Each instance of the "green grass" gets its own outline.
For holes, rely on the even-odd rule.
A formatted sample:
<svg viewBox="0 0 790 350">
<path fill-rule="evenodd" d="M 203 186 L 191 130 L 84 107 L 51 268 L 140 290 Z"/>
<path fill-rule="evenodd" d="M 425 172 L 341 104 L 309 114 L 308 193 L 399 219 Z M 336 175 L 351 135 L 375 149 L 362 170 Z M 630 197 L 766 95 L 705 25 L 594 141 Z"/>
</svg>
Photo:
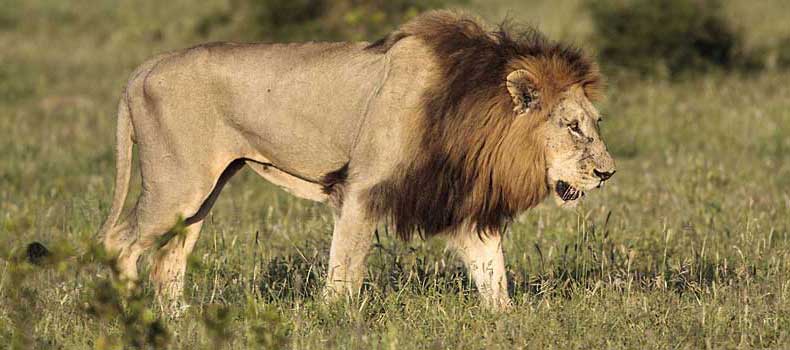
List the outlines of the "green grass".
<svg viewBox="0 0 790 350">
<path fill-rule="evenodd" d="M 575 211 L 562 211 L 547 202 L 519 217 L 504 241 L 515 309 L 498 314 L 481 309 L 474 289 L 454 255 L 445 251 L 440 241 L 401 243 L 382 229 L 370 259 L 368 278 L 361 300 L 346 305 L 325 304 L 319 299 L 331 233 L 331 213 L 321 205 L 293 198 L 246 170 L 231 181 L 204 225 L 200 240 L 191 260 L 185 299 L 191 305 L 178 320 L 157 319 L 150 286 L 143 284 L 140 294 L 121 298 L 107 280 L 111 271 L 87 254 L 84 260 L 69 258 L 39 269 L 16 259 L 29 241 L 42 241 L 64 256 L 88 251 L 95 232 L 107 214 L 114 179 L 114 111 L 120 89 L 135 66 L 154 53 L 217 38 L 251 39 L 238 32 L 212 34 L 208 39 L 195 33 L 200 18 L 227 7 L 226 1 L 206 1 L 198 7 L 189 0 L 140 2 L 134 6 L 112 1 L 71 4 L 46 0 L 0 1 L 0 345 L 17 348 L 110 348 L 132 339 L 167 340 L 172 348 L 784 348 L 790 346 L 790 72 L 770 71 L 751 76 L 716 74 L 681 81 L 611 81 L 609 97 L 601 106 L 604 136 L 618 163 L 618 175 Z M 590 23 L 580 12 L 577 0 L 558 5 L 568 17 L 539 2 L 481 1 L 470 5 L 492 20 L 508 12 L 516 20 L 542 19 L 551 35 L 584 43 Z M 738 11 L 755 46 L 789 33 L 786 16 L 748 12 L 750 1 L 734 1 L 728 11 Z"/>
</svg>

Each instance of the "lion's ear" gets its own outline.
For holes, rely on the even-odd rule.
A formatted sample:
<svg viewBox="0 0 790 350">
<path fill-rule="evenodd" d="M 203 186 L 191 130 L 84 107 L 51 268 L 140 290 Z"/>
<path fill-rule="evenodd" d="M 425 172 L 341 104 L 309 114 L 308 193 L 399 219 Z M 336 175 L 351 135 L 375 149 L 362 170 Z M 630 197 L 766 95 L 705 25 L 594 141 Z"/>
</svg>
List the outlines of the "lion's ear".
<svg viewBox="0 0 790 350">
<path fill-rule="evenodd" d="M 534 110 L 538 107 L 539 92 L 528 72 L 522 69 L 523 70 L 515 70 L 508 75 L 506 85 L 514 104 L 514 111 L 520 114 L 525 113 L 529 111 Z"/>
</svg>

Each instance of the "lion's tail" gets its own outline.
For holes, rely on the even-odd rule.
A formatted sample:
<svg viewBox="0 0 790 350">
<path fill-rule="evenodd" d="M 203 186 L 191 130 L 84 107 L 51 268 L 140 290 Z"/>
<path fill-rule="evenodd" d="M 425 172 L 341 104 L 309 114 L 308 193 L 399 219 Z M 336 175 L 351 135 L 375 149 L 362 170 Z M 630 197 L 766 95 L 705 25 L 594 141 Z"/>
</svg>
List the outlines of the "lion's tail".
<svg viewBox="0 0 790 350">
<path fill-rule="evenodd" d="M 116 224 L 122 212 L 128 192 L 132 166 L 132 151 L 134 135 L 132 124 L 130 108 L 127 100 L 128 96 L 125 90 L 118 105 L 116 144 L 116 174 L 114 192 L 110 213 L 99 232 L 99 237 L 104 237 Z"/>
</svg>

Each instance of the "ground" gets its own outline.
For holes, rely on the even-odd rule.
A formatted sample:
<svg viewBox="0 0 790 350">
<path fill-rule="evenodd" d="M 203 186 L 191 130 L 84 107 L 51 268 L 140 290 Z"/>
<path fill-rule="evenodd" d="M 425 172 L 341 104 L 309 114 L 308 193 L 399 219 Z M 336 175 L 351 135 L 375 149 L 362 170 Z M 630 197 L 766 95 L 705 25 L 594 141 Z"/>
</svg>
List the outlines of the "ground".
<svg viewBox="0 0 790 350">
<path fill-rule="evenodd" d="M 790 85 L 790 72 L 771 70 L 755 74 L 716 73 L 670 82 L 659 79 L 611 79 L 607 100 L 601 104 L 603 133 L 618 164 L 617 175 L 576 210 L 562 211 L 549 201 L 520 216 L 511 226 L 504 244 L 515 306 L 510 312 L 492 313 L 483 310 L 458 260 L 437 241 L 398 242 L 394 234 L 379 230 L 362 299 L 346 305 L 324 304 L 319 297 L 330 242 L 331 214 L 323 205 L 295 199 L 246 170 L 229 183 L 203 228 L 202 236 L 190 261 L 185 300 L 190 305 L 178 319 L 158 319 L 150 285 L 144 284 L 138 296 L 118 297 L 98 254 L 90 254 L 90 243 L 108 211 L 113 187 L 115 108 L 121 87 L 134 67 L 152 54 L 216 38 L 194 34 L 197 19 L 226 3 L 213 0 L 196 9 L 187 0 L 128 2 L 98 1 L 76 5 L 67 2 L 5 0 L 0 22 L 0 208 L 0 343 L 22 348 L 104 348 L 137 341 L 166 341 L 174 348 L 208 348 L 222 343 L 232 346 L 379 348 L 781 348 L 790 346 Z M 577 1 L 563 2 L 555 8 L 544 4 L 500 0 L 469 5 L 487 17 L 532 21 L 554 37 L 585 43 L 590 20 L 568 18 L 582 13 Z M 776 36 L 790 34 L 782 1 L 750 2 L 729 2 L 728 12 L 736 13 L 753 46 L 771 42 Z M 20 261 L 27 242 L 42 241 L 62 257 L 39 268 Z"/>
</svg>

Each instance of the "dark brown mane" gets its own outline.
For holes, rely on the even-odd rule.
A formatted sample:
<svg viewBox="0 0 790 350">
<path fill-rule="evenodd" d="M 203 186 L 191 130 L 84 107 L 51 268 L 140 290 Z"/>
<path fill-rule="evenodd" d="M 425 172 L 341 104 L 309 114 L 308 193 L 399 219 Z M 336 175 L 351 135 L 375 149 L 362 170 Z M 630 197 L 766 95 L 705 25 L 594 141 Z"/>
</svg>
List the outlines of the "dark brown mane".
<svg viewBox="0 0 790 350">
<path fill-rule="evenodd" d="M 415 231 L 430 235 L 453 229 L 464 223 L 470 224 L 480 232 L 498 231 L 514 215 L 539 203 L 547 194 L 545 162 L 541 145 L 535 133 L 545 116 L 539 111 L 518 119 L 505 85 L 507 75 L 515 69 L 527 69 L 536 77 L 544 106 L 561 92 L 578 83 L 592 99 L 598 96 L 601 82 L 596 66 L 576 49 L 549 41 L 536 30 L 530 29 L 515 37 L 503 27 L 489 33 L 474 19 L 447 10 L 423 14 L 386 37 L 370 45 L 367 49 L 385 54 L 399 41 L 409 36 L 417 37 L 430 47 L 438 63 L 439 71 L 435 82 L 424 92 L 422 137 L 411 162 L 404 165 L 400 173 L 372 188 L 369 194 L 369 209 L 372 214 L 388 217 L 401 237 L 407 240 Z"/>
</svg>

